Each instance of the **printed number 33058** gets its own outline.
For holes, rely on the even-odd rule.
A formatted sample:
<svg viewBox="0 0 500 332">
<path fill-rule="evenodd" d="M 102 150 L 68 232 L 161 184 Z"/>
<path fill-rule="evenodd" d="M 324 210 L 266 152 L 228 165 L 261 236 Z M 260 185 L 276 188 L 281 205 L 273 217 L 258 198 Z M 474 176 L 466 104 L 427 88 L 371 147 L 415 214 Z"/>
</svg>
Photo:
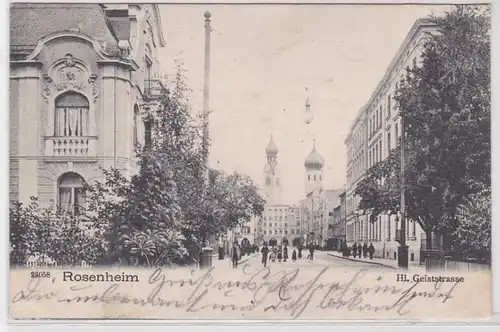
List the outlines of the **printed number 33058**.
<svg viewBox="0 0 500 332">
<path fill-rule="evenodd" d="M 50 272 L 42 271 L 33 271 L 35 272 L 31 272 L 31 278 L 50 278 Z"/>
</svg>

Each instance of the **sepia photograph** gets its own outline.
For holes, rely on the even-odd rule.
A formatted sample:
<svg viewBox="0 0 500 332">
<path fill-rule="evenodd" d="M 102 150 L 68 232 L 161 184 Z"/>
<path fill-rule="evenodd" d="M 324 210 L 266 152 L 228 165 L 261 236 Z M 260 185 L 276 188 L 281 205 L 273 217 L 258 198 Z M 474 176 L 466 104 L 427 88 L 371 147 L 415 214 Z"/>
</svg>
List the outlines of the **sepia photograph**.
<svg viewBox="0 0 500 332">
<path fill-rule="evenodd" d="M 11 3 L 10 10 L 9 153 L 10 314 L 12 319 L 219 319 L 301 320 L 372 319 L 468 321 L 489 319 L 491 312 L 491 5 L 416 4 L 237 4 Z"/>
</svg>

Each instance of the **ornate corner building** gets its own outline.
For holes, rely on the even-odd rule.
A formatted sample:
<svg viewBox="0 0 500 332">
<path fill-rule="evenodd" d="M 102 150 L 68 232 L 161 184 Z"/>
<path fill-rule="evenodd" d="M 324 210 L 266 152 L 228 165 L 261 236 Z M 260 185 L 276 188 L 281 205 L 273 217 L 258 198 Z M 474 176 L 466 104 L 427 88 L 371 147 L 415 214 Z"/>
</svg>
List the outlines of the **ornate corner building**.
<svg viewBox="0 0 500 332">
<path fill-rule="evenodd" d="M 156 5 L 139 4 L 135 5 L 69 4 L 15 4 L 11 5 L 10 55 L 10 201 L 27 202 L 31 196 L 38 196 L 43 205 L 53 201 L 72 209 L 85 203 L 85 194 L 81 189 L 84 182 L 98 179 L 101 175 L 99 167 L 116 167 L 129 176 L 136 171 L 135 146 L 147 144 L 151 134 L 151 124 L 145 121 L 145 114 L 157 105 L 158 99 L 167 91 L 159 75 L 158 49 L 165 46 L 159 10 Z"/>
</svg>

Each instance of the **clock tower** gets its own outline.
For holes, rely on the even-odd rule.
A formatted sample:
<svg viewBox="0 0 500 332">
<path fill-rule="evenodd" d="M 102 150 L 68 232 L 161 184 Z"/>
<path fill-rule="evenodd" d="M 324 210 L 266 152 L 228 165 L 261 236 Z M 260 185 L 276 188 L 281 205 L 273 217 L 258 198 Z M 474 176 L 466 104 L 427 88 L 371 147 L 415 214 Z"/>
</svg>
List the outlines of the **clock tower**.
<svg viewBox="0 0 500 332">
<path fill-rule="evenodd" d="M 265 150 L 266 154 L 267 162 L 265 166 L 263 171 L 264 175 L 264 192 L 267 205 L 274 205 L 281 204 L 281 189 L 282 185 L 280 177 L 280 172 L 277 158 L 278 154 L 278 149 L 271 134 L 271 138 Z"/>
</svg>

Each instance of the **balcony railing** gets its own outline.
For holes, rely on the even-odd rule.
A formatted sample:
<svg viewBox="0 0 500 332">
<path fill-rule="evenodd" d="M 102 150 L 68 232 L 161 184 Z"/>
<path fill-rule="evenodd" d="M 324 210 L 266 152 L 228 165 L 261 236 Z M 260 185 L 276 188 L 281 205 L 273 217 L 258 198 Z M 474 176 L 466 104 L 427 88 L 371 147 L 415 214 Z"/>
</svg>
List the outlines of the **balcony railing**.
<svg viewBox="0 0 500 332">
<path fill-rule="evenodd" d="M 161 98 L 166 95 L 168 91 L 165 78 L 155 78 L 151 79 L 146 79 L 145 82 L 144 95 L 146 100 L 157 100 Z"/>
<path fill-rule="evenodd" d="M 74 137 L 45 137 L 45 156 L 54 157 L 96 157 L 96 136 L 76 136 Z"/>
</svg>

